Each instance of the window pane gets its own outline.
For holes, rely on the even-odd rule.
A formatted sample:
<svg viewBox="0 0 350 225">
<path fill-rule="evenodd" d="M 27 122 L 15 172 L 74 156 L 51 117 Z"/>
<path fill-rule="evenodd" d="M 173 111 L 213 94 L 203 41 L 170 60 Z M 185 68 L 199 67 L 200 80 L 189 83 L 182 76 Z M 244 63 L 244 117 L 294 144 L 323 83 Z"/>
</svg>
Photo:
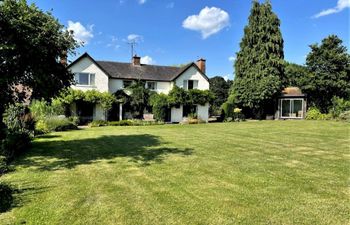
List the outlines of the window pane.
<svg viewBox="0 0 350 225">
<path fill-rule="evenodd" d="M 302 100 L 293 100 L 293 106 L 292 113 L 292 117 L 302 117 Z"/>
<path fill-rule="evenodd" d="M 194 85 L 194 84 L 193 80 L 188 80 L 188 90 L 189 90 L 193 89 Z"/>
<path fill-rule="evenodd" d="M 154 90 L 156 89 L 156 83 L 154 82 L 147 82 L 147 89 Z"/>
<path fill-rule="evenodd" d="M 76 84 L 79 84 L 79 75 L 77 72 L 74 76 L 74 80 Z"/>
<path fill-rule="evenodd" d="M 95 85 L 95 74 L 90 74 L 90 85 Z"/>
<path fill-rule="evenodd" d="M 89 83 L 89 74 L 85 73 L 80 73 L 79 76 L 79 84 L 84 85 L 88 85 Z"/>
<path fill-rule="evenodd" d="M 282 117 L 290 117 L 290 100 L 282 100 Z"/>
<path fill-rule="evenodd" d="M 124 88 L 126 88 L 130 86 L 131 86 L 132 82 L 133 81 L 128 80 L 124 80 L 123 83 Z"/>
</svg>

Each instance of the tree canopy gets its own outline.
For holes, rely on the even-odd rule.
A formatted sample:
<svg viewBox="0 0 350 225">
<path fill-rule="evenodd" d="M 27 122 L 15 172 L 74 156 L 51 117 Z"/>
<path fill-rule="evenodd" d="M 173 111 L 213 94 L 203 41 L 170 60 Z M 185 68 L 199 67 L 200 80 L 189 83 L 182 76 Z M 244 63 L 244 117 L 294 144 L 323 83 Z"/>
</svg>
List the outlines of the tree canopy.
<svg viewBox="0 0 350 225">
<path fill-rule="evenodd" d="M 272 10 L 270 0 L 262 4 L 254 0 L 247 25 L 244 30 L 244 35 L 240 44 L 240 50 L 237 54 L 235 65 L 235 78 L 232 89 L 235 100 L 239 107 L 243 108 L 245 113 L 257 117 L 262 117 L 264 114 L 269 113 L 268 109 L 273 109 L 273 98 L 280 93 L 282 86 L 282 82 L 284 71 L 284 54 L 283 47 L 284 43 L 280 29 L 280 21 L 277 16 Z"/>
<path fill-rule="evenodd" d="M 346 48 L 342 43 L 341 39 L 335 35 L 331 35 L 323 39 L 321 44 L 316 44 L 310 45 L 311 51 L 307 56 L 306 61 L 306 66 L 312 73 L 309 79 L 309 87 L 305 90 L 309 95 L 310 102 L 317 107 L 323 112 L 327 112 L 332 103 L 332 99 L 334 96 L 348 99 L 350 96 L 350 56 Z"/>
<path fill-rule="evenodd" d="M 210 86 L 210 90 L 215 96 L 215 98 L 212 105 L 211 106 L 211 113 L 215 113 L 219 115 L 220 115 L 220 112 L 218 112 L 221 106 L 227 99 L 229 94 L 230 86 L 232 85 L 232 81 L 228 80 L 226 81 L 223 77 L 219 76 L 215 76 L 215 77 L 209 79 Z"/>
<path fill-rule="evenodd" d="M 0 106 L 3 106 L 13 101 L 14 86 L 19 84 L 29 88 L 32 93 L 32 97 L 40 99 L 43 98 L 48 99 L 59 93 L 60 90 L 70 85 L 73 80 L 73 75 L 69 72 L 64 64 L 59 61 L 68 54 L 72 54 L 78 45 L 69 32 L 54 18 L 50 12 L 43 12 L 33 4 L 29 5 L 25 0 L 3 0 L 0 5 L 0 71 L 1 75 L 0 80 Z M 4 109 L 0 107 L 0 116 Z"/>
</svg>

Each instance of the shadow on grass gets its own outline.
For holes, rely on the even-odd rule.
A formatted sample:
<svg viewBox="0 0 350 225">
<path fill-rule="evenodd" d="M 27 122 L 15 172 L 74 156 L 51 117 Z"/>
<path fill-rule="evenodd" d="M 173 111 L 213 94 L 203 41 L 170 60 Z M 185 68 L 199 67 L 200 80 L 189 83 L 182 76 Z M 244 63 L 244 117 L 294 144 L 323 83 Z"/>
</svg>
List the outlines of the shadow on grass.
<svg viewBox="0 0 350 225">
<path fill-rule="evenodd" d="M 192 150 L 187 148 L 183 149 L 162 146 L 164 143 L 160 141 L 157 136 L 149 135 L 122 135 L 116 136 L 113 135 L 109 136 L 103 136 L 96 138 L 90 139 L 68 140 L 68 141 L 49 139 L 40 137 L 38 141 L 34 142 L 31 150 L 15 163 L 22 166 L 35 167 L 42 170 L 55 170 L 65 168 L 73 168 L 79 165 L 83 165 L 93 163 L 99 160 L 110 160 L 109 163 L 114 163 L 113 159 L 121 157 L 125 157 L 138 164 L 141 166 L 147 166 L 156 163 L 161 163 L 167 155 L 176 154 L 186 156 L 192 154 Z"/>
</svg>

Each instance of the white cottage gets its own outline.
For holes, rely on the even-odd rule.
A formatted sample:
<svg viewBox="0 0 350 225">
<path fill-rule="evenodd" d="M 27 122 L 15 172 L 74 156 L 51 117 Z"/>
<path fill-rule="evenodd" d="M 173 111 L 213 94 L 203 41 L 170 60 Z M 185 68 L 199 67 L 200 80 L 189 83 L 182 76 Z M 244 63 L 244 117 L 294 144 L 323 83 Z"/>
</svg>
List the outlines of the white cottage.
<svg viewBox="0 0 350 225">
<path fill-rule="evenodd" d="M 206 60 L 200 59 L 195 63 L 193 62 L 181 67 L 151 65 L 141 64 L 139 56 L 134 56 L 131 63 L 126 63 L 106 61 L 98 61 L 93 59 L 88 53 L 85 53 L 67 67 L 75 74 L 76 84 L 71 88 L 86 91 L 87 90 L 97 90 L 101 92 L 105 92 L 114 93 L 127 87 L 134 80 L 142 80 L 146 82 L 146 87 L 159 93 L 168 94 L 171 89 L 176 85 L 187 90 L 192 89 L 209 90 L 209 80 L 205 73 L 206 67 Z M 99 105 L 83 106 L 75 103 L 72 107 L 72 112 L 83 117 L 89 117 L 94 120 L 106 120 L 105 114 Z M 181 122 L 187 113 L 183 106 L 171 109 L 169 122 Z M 197 116 L 204 121 L 208 121 L 209 113 L 209 103 L 205 105 L 196 105 Z M 121 103 L 117 109 L 109 113 L 115 113 L 114 117 L 120 120 L 128 117 L 123 110 L 123 106 Z"/>
</svg>

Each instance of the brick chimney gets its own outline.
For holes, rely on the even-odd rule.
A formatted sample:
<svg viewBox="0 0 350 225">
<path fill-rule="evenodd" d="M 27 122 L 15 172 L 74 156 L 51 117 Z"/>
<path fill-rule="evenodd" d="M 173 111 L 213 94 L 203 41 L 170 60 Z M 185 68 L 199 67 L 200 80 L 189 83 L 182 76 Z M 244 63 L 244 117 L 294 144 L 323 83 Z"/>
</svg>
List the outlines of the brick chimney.
<svg viewBox="0 0 350 225">
<path fill-rule="evenodd" d="M 62 51 L 62 52 L 60 56 L 60 63 L 65 66 L 67 66 L 68 62 L 67 64 L 67 51 Z"/>
<path fill-rule="evenodd" d="M 141 62 L 141 57 L 140 57 L 136 55 L 134 55 L 132 59 L 132 64 L 135 66 L 140 66 L 141 65 L 140 60 Z"/>
<path fill-rule="evenodd" d="M 197 60 L 196 64 L 199 68 L 205 75 L 206 71 L 206 60 L 202 58 L 198 59 L 200 60 Z"/>
</svg>

